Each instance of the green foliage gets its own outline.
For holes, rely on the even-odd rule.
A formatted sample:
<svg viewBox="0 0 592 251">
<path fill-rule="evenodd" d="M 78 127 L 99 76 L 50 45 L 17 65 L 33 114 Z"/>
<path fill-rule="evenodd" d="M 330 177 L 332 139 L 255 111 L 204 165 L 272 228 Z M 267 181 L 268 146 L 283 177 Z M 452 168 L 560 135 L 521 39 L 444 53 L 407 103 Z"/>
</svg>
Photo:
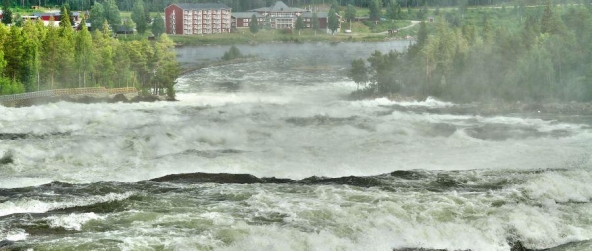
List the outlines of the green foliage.
<svg viewBox="0 0 592 251">
<path fill-rule="evenodd" d="M 258 20 L 255 14 L 253 14 L 250 21 L 249 25 L 249 29 L 251 33 L 256 34 L 259 30 L 259 25 Z"/>
<path fill-rule="evenodd" d="M 12 10 L 10 7 L 10 1 L 8 0 L 4 0 L 2 8 L 3 14 L 2 19 L 2 23 L 5 24 L 11 24 L 13 21 L 13 15 Z"/>
<path fill-rule="evenodd" d="M 136 31 L 140 34 L 144 34 L 147 29 L 147 25 L 144 8 L 144 2 L 141 0 L 137 0 L 134 2 L 134 6 L 131 14 L 131 18 L 136 25 Z"/>
<path fill-rule="evenodd" d="M 105 13 L 103 5 L 100 3 L 95 3 L 92 8 L 90 14 L 90 18 L 91 28 L 94 30 L 99 30 L 100 28 L 106 20 L 105 17 Z"/>
<path fill-rule="evenodd" d="M 155 37 L 159 37 L 161 34 L 165 33 L 165 24 L 162 15 L 158 14 L 154 17 L 154 19 L 151 28 L 151 30 L 153 34 Z"/>
<path fill-rule="evenodd" d="M 225 52 L 222 58 L 222 60 L 227 61 L 239 58 L 242 58 L 243 56 L 239 49 L 234 45 L 232 45 L 229 50 L 230 51 Z"/>
<path fill-rule="evenodd" d="M 75 34 L 70 26 L 58 27 L 50 26 L 46 27 L 40 22 L 24 22 L 22 27 L 14 26 L 8 27 L 0 23 L 0 94 L 9 94 L 48 89 L 90 86 L 120 87 L 134 86 L 143 90 L 147 93 L 168 95 L 170 99 L 174 99 L 174 88 L 175 80 L 181 72 L 173 48 L 173 42 L 165 35 L 161 35 L 157 41 L 150 41 L 146 40 L 126 42 L 112 38 L 106 19 L 102 29 L 96 29 L 92 35 L 84 25 Z"/>
<path fill-rule="evenodd" d="M 115 0 L 106 0 L 103 5 L 104 9 L 104 19 L 106 19 L 111 26 L 113 30 L 115 30 L 121 25 L 122 21 L 120 14 L 120 12 Z"/>
<path fill-rule="evenodd" d="M 367 69 L 365 63 L 363 59 L 356 59 L 351 62 L 351 70 L 348 74 L 348 78 L 349 76 L 357 85 L 357 90 L 359 90 L 360 85 L 365 86 L 366 84 L 369 80 Z"/>
<path fill-rule="evenodd" d="M 0 77 L 0 95 L 16 94 L 23 93 L 25 92 L 25 88 L 23 84 L 12 79 L 4 77 Z"/>
<path fill-rule="evenodd" d="M 380 0 L 370 0 L 369 6 L 370 12 L 370 19 L 373 20 L 380 20 L 381 16 L 382 16 L 381 9 L 382 5 Z"/>
<path fill-rule="evenodd" d="M 592 101 L 592 46 L 589 42 L 592 38 L 592 14 L 583 6 L 571 6 L 569 11 L 564 9 L 563 21 L 560 17 L 558 8 L 554 10 L 548 5 L 539 12 L 533 8 L 525 11 L 526 20 L 515 13 L 492 10 L 468 9 L 463 18 L 441 18 L 438 23 L 429 25 L 423 22 L 420 24 L 416 42 L 400 55 L 392 52 L 387 54 L 375 52 L 367 59 L 368 65 L 358 60 L 352 61 L 352 66 L 349 76 L 357 83 L 365 86 L 364 90 L 355 93 L 369 95 L 384 95 L 395 93 L 420 97 L 434 96 L 457 101 L 474 101 L 492 99 L 502 99 L 510 101 L 524 100 L 536 102 L 559 101 Z M 367 79 L 369 85 L 365 85 L 364 71 L 370 74 Z M 505 23 L 509 19 L 513 19 L 515 23 Z M 516 25 L 522 20 L 521 26 Z M 455 20 L 461 21 L 455 25 Z M 433 32 L 430 27 L 436 28 Z"/>
<path fill-rule="evenodd" d="M 315 29 L 315 34 L 318 29 L 319 31 L 320 26 L 318 17 L 317 13 L 313 13 L 312 16 L 312 27 L 314 31 Z"/>
<path fill-rule="evenodd" d="M 386 16 L 390 19 L 397 20 L 402 19 L 401 12 L 401 8 L 399 4 L 399 3 L 394 0 L 391 0 L 388 5 L 387 7 L 387 11 Z"/>
<path fill-rule="evenodd" d="M 338 18 L 334 9 L 331 9 L 328 14 L 328 22 L 327 26 L 330 31 L 331 29 L 332 35 L 339 27 L 339 22 Z"/>
<path fill-rule="evenodd" d="M 60 11 L 60 24 L 59 22 L 60 27 L 71 27 L 73 23 L 73 16 L 68 4 L 65 4 L 61 6 Z"/>
<path fill-rule="evenodd" d="M 298 32 L 300 36 L 300 31 L 305 28 L 304 27 L 305 25 L 304 26 L 303 18 L 300 16 L 298 16 L 296 21 L 295 28 Z"/>
<path fill-rule="evenodd" d="M 76 33 L 75 38 L 75 50 L 74 55 L 76 64 L 76 68 L 78 72 L 78 79 L 79 87 L 86 87 L 87 79 L 87 74 L 93 70 L 94 64 L 94 54 L 92 46 L 92 38 L 90 33 L 85 25 L 82 25 L 82 29 Z M 86 22 L 83 18 L 81 23 Z"/>
<path fill-rule="evenodd" d="M 344 16 L 346 20 L 351 22 L 352 21 L 355 19 L 356 15 L 356 10 L 354 6 L 350 4 L 348 4 L 346 9 L 345 14 Z"/>
</svg>

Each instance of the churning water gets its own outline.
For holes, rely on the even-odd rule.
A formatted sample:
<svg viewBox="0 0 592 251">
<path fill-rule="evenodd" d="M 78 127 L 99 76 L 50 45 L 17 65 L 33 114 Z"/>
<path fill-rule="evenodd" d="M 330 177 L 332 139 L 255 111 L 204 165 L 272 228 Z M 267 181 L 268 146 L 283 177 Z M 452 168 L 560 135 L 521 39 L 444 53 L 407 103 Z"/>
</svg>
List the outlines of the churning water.
<svg viewBox="0 0 592 251">
<path fill-rule="evenodd" d="M 530 249 L 572 250 L 592 250 L 592 118 L 547 114 L 543 117 L 518 115 L 482 116 L 452 109 L 460 105 L 431 99 L 421 102 L 396 102 L 383 99 L 352 101 L 346 97 L 357 85 L 344 77 L 350 59 L 365 57 L 374 49 L 402 48 L 403 43 L 392 42 L 379 44 L 301 45 L 274 45 L 238 48 L 249 54 L 266 55 L 260 61 L 201 69 L 180 78 L 177 85 L 178 102 L 119 104 L 74 104 L 65 102 L 24 108 L 0 108 L 0 249 L 67 250 L 387 250 L 410 248 L 461 250 L 509 250 L 516 242 Z M 220 57 L 227 47 L 180 48 L 180 59 L 187 61 Z"/>
</svg>

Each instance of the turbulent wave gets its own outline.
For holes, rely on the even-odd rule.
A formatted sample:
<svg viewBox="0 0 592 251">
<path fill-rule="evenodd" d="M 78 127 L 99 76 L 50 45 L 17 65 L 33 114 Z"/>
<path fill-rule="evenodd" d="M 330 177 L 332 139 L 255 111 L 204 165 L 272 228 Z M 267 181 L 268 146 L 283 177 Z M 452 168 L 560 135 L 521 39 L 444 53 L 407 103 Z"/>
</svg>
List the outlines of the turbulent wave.
<svg viewBox="0 0 592 251">
<path fill-rule="evenodd" d="M 589 170 L 560 169 L 556 170 L 487 170 L 453 171 L 401 170 L 374 176 L 312 177 L 299 180 L 257 177 L 249 174 L 209 173 L 193 173 L 169 175 L 147 181 L 129 183 L 105 182 L 86 184 L 51 183 L 37 187 L 1 189 L 2 207 L 15 202 L 11 198 L 19 198 L 17 203 L 23 210 L 4 213 L 0 217 L 3 245 L 12 248 L 43 247 L 53 249 L 87 246 L 97 242 L 107 249 L 117 249 L 139 231 L 148 236 L 156 236 L 173 229 L 186 245 L 205 249 L 226 250 L 245 245 L 247 250 L 252 250 L 262 243 L 248 241 L 271 234 L 272 239 L 260 240 L 275 248 L 284 248 L 272 238 L 287 240 L 288 236 L 294 241 L 287 250 L 297 250 L 307 245 L 320 245 L 310 238 L 332 240 L 323 247 L 347 247 L 351 250 L 363 250 L 375 246 L 363 239 L 381 238 L 387 250 L 478 250 L 544 250 L 573 250 L 591 245 L 589 239 L 592 235 L 585 223 L 590 218 L 589 205 L 592 193 L 587 184 L 592 175 Z M 176 245 L 162 243 L 155 239 L 143 244 L 135 243 L 133 249 L 162 245 L 172 249 Z M 40 240 L 61 238 L 61 245 L 47 243 Z M 69 240 L 58 237 L 77 232 L 80 236 Z M 557 183 L 546 188 L 538 187 L 551 182 Z M 191 236 L 199 242 L 185 242 Z M 468 236 L 472 238 L 470 242 L 464 241 Z M 565 217 L 568 212 L 573 216 Z"/>
<path fill-rule="evenodd" d="M 248 64 L 230 65 L 201 69 L 177 79 L 178 102 L 99 104 L 74 104 L 65 102 L 21 108 L 0 108 L 0 249 L 35 250 L 217 250 L 478 250 L 482 251 L 533 250 L 587 250 L 591 246 L 592 154 L 592 117 L 544 113 L 482 113 L 473 105 L 455 104 L 430 98 L 424 101 L 394 101 L 387 99 L 351 101 L 349 95 L 357 85 L 346 77 L 347 60 L 326 61 L 317 54 L 286 59 L 280 56 Z M 359 44 L 351 43 L 322 49 L 341 51 L 337 55 L 351 55 L 369 48 Z M 318 48 L 310 48 L 302 53 L 318 52 Z M 204 51 L 210 56 L 217 48 Z"/>
</svg>

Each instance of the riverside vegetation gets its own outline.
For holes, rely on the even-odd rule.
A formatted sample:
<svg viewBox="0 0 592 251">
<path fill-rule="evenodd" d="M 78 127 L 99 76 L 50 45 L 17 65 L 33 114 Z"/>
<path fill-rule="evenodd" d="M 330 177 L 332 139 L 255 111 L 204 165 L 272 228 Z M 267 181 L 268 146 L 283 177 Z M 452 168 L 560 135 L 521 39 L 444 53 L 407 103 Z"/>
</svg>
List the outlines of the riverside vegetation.
<svg viewBox="0 0 592 251">
<path fill-rule="evenodd" d="M 46 26 L 40 21 L 26 21 L 9 26 L 4 24 L 0 24 L 0 94 L 12 94 L 42 90 L 61 88 L 92 87 L 96 86 L 113 87 L 135 87 L 145 94 L 161 95 L 166 93 L 170 99 L 174 99 L 175 92 L 173 86 L 180 73 L 180 68 L 173 49 L 174 43 L 164 34 L 152 41 L 145 38 L 127 41 L 113 37 L 108 21 L 104 20 L 102 28 L 94 30 L 92 34 L 83 24 L 79 30 L 73 30 L 71 25 L 67 6 L 62 6 L 63 15 L 59 27 Z"/>
<path fill-rule="evenodd" d="M 387 53 L 375 52 L 366 59 L 352 60 L 349 75 L 360 87 L 353 95 L 357 97 L 399 95 L 421 97 L 432 96 L 462 102 L 494 100 L 540 102 L 592 101 L 592 3 L 583 0 L 582 4 L 557 6 L 546 0 L 543 5 L 531 6 L 518 5 L 513 8 L 477 9 L 464 9 L 460 8 L 439 13 L 436 23 L 421 23 L 416 42 L 403 52 L 391 51 Z"/>
</svg>

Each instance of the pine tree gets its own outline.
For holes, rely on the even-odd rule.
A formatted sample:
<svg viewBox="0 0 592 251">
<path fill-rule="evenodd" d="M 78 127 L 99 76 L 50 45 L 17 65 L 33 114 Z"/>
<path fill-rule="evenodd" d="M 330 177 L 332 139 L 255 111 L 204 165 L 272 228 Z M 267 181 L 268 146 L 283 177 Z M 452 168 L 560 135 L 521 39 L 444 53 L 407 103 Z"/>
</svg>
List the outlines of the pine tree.
<svg viewBox="0 0 592 251">
<path fill-rule="evenodd" d="M 59 15 L 60 21 L 60 26 L 65 27 L 65 26 L 70 27 L 74 24 L 74 19 L 72 11 L 70 9 L 69 4 L 65 4 L 60 7 L 60 17 Z"/>
<path fill-rule="evenodd" d="M 315 33 L 315 36 L 320 27 L 319 20 L 318 16 L 316 12 L 315 11 L 312 15 L 312 27 Z"/>
<path fill-rule="evenodd" d="M 545 8 L 541 20 L 541 33 L 558 34 L 564 34 L 566 28 L 561 19 L 553 12 L 551 4 L 549 0 L 547 0 L 545 4 Z"/>
<path fill-rule="evenodd" d="M 335 32 L 339 27 L 339 21 L 336 13 L 334 9 L 331 9 L 328 14 L 328 27 L 331 31 L 333 35 Z"/>
<path fill-rule="evenodd" d="M 67 27 L 71 28 L 72 24 L 72 18 L 71 20 L 72 14 L 72 13 L 69 9 L 69 5 L 65 4 L 60 8 L 60 21 L 59 26 L 62 27 Z"/>
<path fill-rule="evenodd" d="M 249 25 L 249 29 L 251 33 L 255 34 L 259 31 L 259 27 L 258 20 L 255 14 L 253 14 L 250 21 Z"/>
<path fill-rule="evenodd" d="M 22 31 L 26 39 L 24 46 L 26 55 L 25 56 L 27 64 L 26 68 L 28 73 L 27 74 L 27 80 L 23 80 L 27 91 L 40 91 L 40 74 L 39 74 L 41 63 L 40 58 L 42 41 L 46 31 L 46 29 L 41 22 L 24 22 Z"/>
<path fill-rule="evenodd" d="M 94 65 L 92 43 L 92 38 L 86 26 L 87 25 L 83 25 L 81 30 L 76 33 L 75 40 L 75 55 L 76 68 L 78 72 L 78 80 L 79 86 L 87 87 L 87 73 L 92 72 Z M 81 24 L 85 22 L 83 17 Z"/>
<path fill-rule="evenodd" d="M 41 62 L 42 76 L 46 76 L 49 80 L 50 85 L 49 88 L 54 90 L 55 84 L 55 77 L 59 70 L 59 68 L 55 61 L 59 60 L 60 56 L 60 49 L 59 51 L 60 43 L 59 32 L 58 28 L 50 26 L 48 29 L 47 34 L 43 41 L 42 45 Z"/>
<path fill-rule="evenodd" d="M 298 32 L 299 36 L 301 31 L 303 28 L 304 30 L 304 25 L 303 18 L 300 16 L 298 16 L 296 21 L 295 28 Z"/>
</svg>

